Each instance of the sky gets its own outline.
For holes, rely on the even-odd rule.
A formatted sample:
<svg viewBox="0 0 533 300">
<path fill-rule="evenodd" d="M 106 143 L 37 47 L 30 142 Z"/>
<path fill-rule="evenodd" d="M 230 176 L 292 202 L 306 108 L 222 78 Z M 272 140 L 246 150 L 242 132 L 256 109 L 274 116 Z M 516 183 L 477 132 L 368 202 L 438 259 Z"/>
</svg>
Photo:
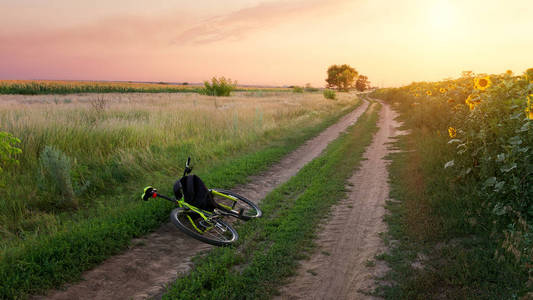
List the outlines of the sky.
<svg viewBox="0 0 533 300">
<path fill-rule="evenodd" d="M 331 64 L 348 64 L 364 75 L 376 86 L 397 86 L 416 81 L 430 81 L 458 77 L 462 71 L 469 70 L 479 73 L 500 73 L 511 70 L 518 74 L 533 66 L 533 1 L 529 0 L 244 0 L 204 0 L 200 1 L 168 0 L 77 0 L 0 0 L 0 79 L 41 79 L 200 82 L 215 76 L 225 76 L 244 84 L 273 85 L 302 85 L 308 83 L 320 87 L 325 86 L 326 70 Z"/>
</svg>

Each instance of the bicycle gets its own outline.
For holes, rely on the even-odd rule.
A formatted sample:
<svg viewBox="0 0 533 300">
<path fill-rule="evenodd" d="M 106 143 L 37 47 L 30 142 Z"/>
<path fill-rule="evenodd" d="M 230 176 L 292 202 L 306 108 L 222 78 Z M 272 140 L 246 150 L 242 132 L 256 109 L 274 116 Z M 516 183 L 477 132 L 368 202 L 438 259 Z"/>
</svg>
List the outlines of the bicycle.
<svg viewBox="0 0 533 300">
<path fill-rule="evenodd" d="M 262 212 L 256 204 L 244 197 L 236 193 L 222 189 L 208 189 L 200 178 L 196 175 L 189 175 L 192 171 L 191 161 L 190 156 L 187 160 L 183 176 L 175 182 L 173 188 L 174 198 L 159 194 L 155 188 L 151 186 L 146 187 L 141 197 L 145 202 L 152 198 L 161 198 L 175 203 L 178 207 L 173 210 L 170 215 L 170 220 L 175 226 L 186 234 L 194 238 L 207 243 L 218 246 L 224 246 L 232 244 L 238 240 L 238 235 L 237 231 L 221 218 L 228 216 L 237 218 L 245 221 L 262 216 Z"/>
</svg>

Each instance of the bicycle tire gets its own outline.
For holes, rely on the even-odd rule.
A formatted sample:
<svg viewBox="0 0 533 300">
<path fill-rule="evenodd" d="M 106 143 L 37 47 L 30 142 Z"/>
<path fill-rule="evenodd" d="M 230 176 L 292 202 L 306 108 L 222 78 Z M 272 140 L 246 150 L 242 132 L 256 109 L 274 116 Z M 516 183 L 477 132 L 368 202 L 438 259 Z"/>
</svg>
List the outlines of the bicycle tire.
<svg viewBox="0 0 533 300">
<path fill-rule="evenodd" d="M 202 234 L 195 230 L 187 216 L 191 217 L 199 217 L 197 214 L 188 209 L 180 207 L 181 208 L 176 208 L 171 212 L 170 217 L 171 222 L 179 229 L 186 234 L 196 239 L 209 244 L 217 246 L 227 246 L 232 244 L 238 240 L 238 234 L 235 229 L 225 222 L 217 219 L 212 220 L 217 223 L 212 229 L 208 230 Z M 224 230 L 223 234 L 228 236 L 228 238 L 214 238 L 213 229 L 218 229 L 222 231 Z M 220 232 L 218 236 L 222 236 Z M 198 218 L 202 221 L 204 219 Z"/>
<path fill-rule="evenodd" d="M 231 191 L 222 189 L 211 189 L 223 194 L 229 195 L 234 197 L 240 200 L 236 203 L 240 206 L 239 207 L 244 209 L 244 214 L 238 214 L 238 210 L 233 209 L 234 214 L 231 214 L 236 217 L 243 220 L 249 220 L 254 218 L 258 218 L 262 216 L 262 212 L 258 206 L 250 200 L 243 196 Z M 223 201 L 223 197 L 215 197 L 215 202 Z M 230 201 L 232 200 L 227 200 Z"/>
</svg>

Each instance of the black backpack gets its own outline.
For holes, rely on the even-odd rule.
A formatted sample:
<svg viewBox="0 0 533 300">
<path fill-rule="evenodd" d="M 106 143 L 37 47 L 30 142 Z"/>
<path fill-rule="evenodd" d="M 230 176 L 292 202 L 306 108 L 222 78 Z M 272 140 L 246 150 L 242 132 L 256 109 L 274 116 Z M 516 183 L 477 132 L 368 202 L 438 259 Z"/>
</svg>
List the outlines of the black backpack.
<svg viewBox="0 0 533 300">
<path fill-rule="evenodd" d="M 189 175 L 183 177 L 174 184 L 174 192 L 177 199 L 180 199 L 183 190 L 183 195 L 186 202 L 198 208 L 209 211 L 213 211 L 216 206 L 213 199 L 211 194 L 203 182 L 198 176 L 194 175 Z"/>
</svg>

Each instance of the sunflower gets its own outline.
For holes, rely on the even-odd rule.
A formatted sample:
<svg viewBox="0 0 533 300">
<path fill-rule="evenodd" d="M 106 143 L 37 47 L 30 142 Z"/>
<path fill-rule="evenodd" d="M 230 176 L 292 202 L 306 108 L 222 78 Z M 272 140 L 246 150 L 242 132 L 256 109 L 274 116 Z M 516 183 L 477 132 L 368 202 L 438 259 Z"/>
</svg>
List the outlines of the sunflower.
<svg viewBox="0 0 533 300">
<path fill-rule="evenodd" d="M 507 70 L 506 73 L 507 75 L 512 76 L 513 74 L 512 70 Z"/>
<path fill-rule="evenodd" d="M 450 138 L 455 138 L 457 134 L 457 132 L 455 128 L 454 127 L 450 127 L 449 126 L 448 131 Z"/>
<path fill-rule="evenodd" d="M 448 86 L 448 90 L 451 90 L 455 88 L 455 85 L 451 84 L 449 85 Z"/>
<path fill-rule="evenodd" d="M 465 101 L 465 103 L 469 106 L 470 110 L 473 110 L 477 104 L 481 103 L 481 102 L 479 98 L 473 99 L 472 95 L 469 95 Z"/>
<path fill-rule="evenodd" d="M 447 103 L 452 104 L 456 103 L 455 102 L 455 100 L 451 98 L 447 100 Z"/>
<path fill-rule="evenodd" d="M 447 90 L 445 88 L 441 87 L 439 90 L 441 94 L 447 93 L 446 92 Z"/>
<path fill-rule="evenodd" d="M 432 91 L 428 90 L 426 91 L 426 95 L 431 96 L 432 95 Z"/>
<path fill-rule="evenodd" d="M 489 76 L 484 76 L 486 77 L 479 77 L 474 79 L 474 84 L 476 89 L 483 91 L 485 90 L 492 85 L 492 83 Z"/>
<path fill-rule="evenodd" d="M 415 97 L 419 97 L 421 95 L 417 93 L 414 94 Z"/>
</svg>

